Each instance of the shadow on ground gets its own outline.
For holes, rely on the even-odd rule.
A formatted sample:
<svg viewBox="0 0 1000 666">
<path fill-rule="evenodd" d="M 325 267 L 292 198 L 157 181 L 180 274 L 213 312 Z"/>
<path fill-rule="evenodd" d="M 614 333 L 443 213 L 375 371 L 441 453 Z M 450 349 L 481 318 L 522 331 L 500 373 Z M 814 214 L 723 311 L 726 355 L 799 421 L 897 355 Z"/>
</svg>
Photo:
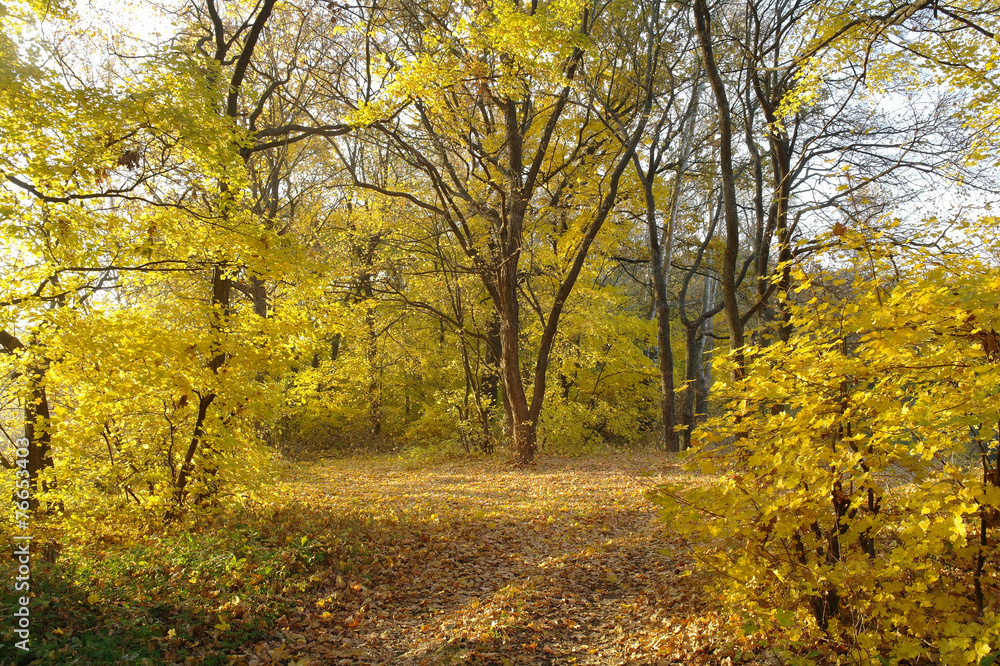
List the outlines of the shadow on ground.
<svg viewBox="0 0 1000 666">
<path fill-rule="evenodd" d="M 0 663 L 111 664 L 338 664 L 669 664 L 726 663 L 731 653 L 704 598 L 667 526 L 660 522 L 643 493 L 665 479 L 663 458 L 651 456 L 635 460 L 606 457 L 543 460 L 533 468 L 517 469 L 486 458 L 404 471 L 389 460 L 352 458 L 304 463 L 290 471 L 289 494 L 277 505 L 262 505 L 162 534 L 138 531 L 127 537 L 121 524 L 69 546 L 55 563 L 39 563 L 34 575 L 32 652 L 14 653 L 4 635 Z"/>
</svg>

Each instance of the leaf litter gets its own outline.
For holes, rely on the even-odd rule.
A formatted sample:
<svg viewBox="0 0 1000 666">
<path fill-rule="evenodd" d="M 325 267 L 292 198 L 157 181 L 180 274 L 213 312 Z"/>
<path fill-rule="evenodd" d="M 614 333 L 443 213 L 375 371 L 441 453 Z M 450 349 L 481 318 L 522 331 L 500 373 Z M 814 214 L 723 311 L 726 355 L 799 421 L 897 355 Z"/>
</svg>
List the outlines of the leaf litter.
<svg viewBox="0 0 1000 666">
<path fill-rule="evenodd" d="M 653 485 L 680 477 L 659 455 L 627 457 L 545 458 L 524 469 L 482 458 L 407 470 L 389 460 L 353 458 L 322 461 L 296 470 L 290 480 L 289 511 L 332 519 L 331 530 L 344 520 L 359 526 L 350 536 L 366 554 L 353 564 L 341 560 L 322 573 L 323 581 L 292 611 L 279 618 L 273 636 L 229 659 L 252 666 L 267 664 L 603 664 L 696 664 L 753 663 L 751 651 L 741 653 L 703 589 L 704 580 L 690 571 L 681 546 L 644 495 Z M 308 537 L 322 541 L 336 535 L 316 531 L 322 527 L 314 521 Z"/>
<path fill-rule="evenodd" d="M 693 566 L 684 543 L 658 515 L 645 493 L 660 483 L 704 483 L 708 478 L 684 473 L 662 453 L 568 458 L 544 457 L 525 469 L 486 457 L 411 465 L 390 457 L 355 457 L 294 463 L 272 493 L 164 530 L 127 522 L 99 523 L 89 532 L 52 531 L 44 537 L 62 543 L 60 558 L 38 566 L 39 594 L 33 601 L 37 663 L 138 663 L 327 666 L 469 664 L 767 664 L 767 648 L 740 636 L 740 618 L 726 617 L 704 590 L 708 577 Z"/>
</svg>

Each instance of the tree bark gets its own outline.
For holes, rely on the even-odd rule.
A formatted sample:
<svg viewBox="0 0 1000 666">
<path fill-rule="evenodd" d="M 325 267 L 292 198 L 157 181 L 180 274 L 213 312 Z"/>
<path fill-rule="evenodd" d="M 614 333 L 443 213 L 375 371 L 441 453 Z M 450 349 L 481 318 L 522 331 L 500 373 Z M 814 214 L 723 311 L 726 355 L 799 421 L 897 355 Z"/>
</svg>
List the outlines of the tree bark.
<svg viewBox="0 0 1000 666">
<path fill-rule="evenodd" d="M 498 406 L 502 407 L 504 411 L 504 420 L 503 431 L 505 435 L 510 436 L 510 424 L 505 421 L 510 411 L 506 404 L 506 394 L 501 396 L 500 385 L 501 379 L 499 365 L 502 353 L 500 335 L 500 323 L 498 318 L 495 314 L 489 318 L 486 339 L 485 361 L 480 382 L 480 387 L 483 397 L 488 398 L 491 406 L 486 410 L 488 418 L 495 414 Z M 483 452 L 492 453 L 493 447 L 492 441 L 488 441 L 484 444 L 488 448 Z M 504 401 L 503 405 L 499 402 Z"/>
<path fill-rule="evenodd" d="M 198 409 L 190 443 L 186 451 L 174 483 L 174 497 L 175 507 L 168 517 L 176 517 L 180 506 L 185 502 L 187 486 L 194 471 L 194 460 L 199 451 L 207 449 L 205 425 L 209 409 L 217 397 L 217 393 L 213 391 L 199 397 Z M 224 326 L 230 305 L 232 288 L 232 282 L 226 277 L 223 266 L 216 266 L 212 271 L 211 331 L 217 345 L 221 344 L 224 333 Z M 218 347 L 207 365 L 214 375 L 218 375 L 226 360 L 226 354 Z"/>
<path fill-rule="evenodd" d="M 47 359 L 35 359 L 27 369 L 27 391 L 23 403 L 23 429 L 24 437 L 28 443 L 27 470 L 31 491 L 30 508 L 33 512 L 38 506 L 36 492 L 40 486 L 40 475 L 44 469 L 55 467 L 51 449 L 51 436 L 49 428 L 50 415 L 48 397 L 43 383 L 48 363 Z M 23 353 L 29 353 L 29 347 L 7 331 L 0 330 L 0 349 L 3 353 L 12 354 L 19 350 Z M 41 489 L 45 491 L 49 487 L 42 482 Z"/>
<path fill-rule="evenodd" d="M 654 299 L 657 327 L 658 367 L 660 378 L 660 403 L 663 426 L 663 444 L 666 451 L 675 453 L 681 451 L 676 429 L 676 420 L 674 374 L 674 361 L 671 340 L 667 277 L 664 258 L 659 239 L 660 234 L 654 206 L 653 183 L 651 178 L 644 178 L 643 186 L 646 204 L 646 222 L 650 254 Z M 668 248 L 672 242 L 673 228 L 672 219 L 667 231 Z"/>
<path fill-rule="evenodd" d="M 732 152 L 732 117 L 724 83 L 715 60 L 711 32 L 711 17 L 705 0 L 694 0 L 693 7 L 696 29 L 705 70 L 715 98 L 718 122 L 720 178 L 722 182 L 723 208 L 726 236 L 720 284 L 730 337 L 730 347 L 734 360 L 734 380 L 740 380 L 745 376 L 744 339 L 744 325 L 740 312 L 737 296 L 736 264 L 739 252 L 739 217 L 736 196 Z"/>
</svg>

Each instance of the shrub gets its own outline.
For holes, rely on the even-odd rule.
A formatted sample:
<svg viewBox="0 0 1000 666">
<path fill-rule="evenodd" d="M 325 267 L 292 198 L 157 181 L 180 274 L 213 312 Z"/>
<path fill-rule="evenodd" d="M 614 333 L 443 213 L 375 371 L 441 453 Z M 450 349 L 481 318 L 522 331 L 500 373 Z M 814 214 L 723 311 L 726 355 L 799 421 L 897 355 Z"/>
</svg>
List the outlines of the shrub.
<svg viewBox="0 0 1000 666">
<path fill-rule="evenodd" d="M 802 283 L 809 301 L 791 307 L 795 332 L 788 341 L 747 349 L 746 379 L 717 387 L 728 409 L 697 432 L 691 465 L 716 475 L 714 483 L 690 489 L 664 487 L 656 494 L 665 518 L 685 534 L 698 561 L 716 573 L 714 587 L 741 618 L 744 633 L 763 632 L 804 664 L 819 656 L 826 662 L 874 664 L 931 661 L 952 664 L 978 664 L 1000 644 L 1000 618 L 996 602 L 997 547 L 991 531 L 1000 502 L 995 465 L 1000 415 L 1000 315 L 994 303 L 1000 272 L 984 264 L 955 262 L 922 275 L 897 277 L 890 288 L 856 276 L 847 295 L 838 298 L 815 277 Z"/>
</svg>

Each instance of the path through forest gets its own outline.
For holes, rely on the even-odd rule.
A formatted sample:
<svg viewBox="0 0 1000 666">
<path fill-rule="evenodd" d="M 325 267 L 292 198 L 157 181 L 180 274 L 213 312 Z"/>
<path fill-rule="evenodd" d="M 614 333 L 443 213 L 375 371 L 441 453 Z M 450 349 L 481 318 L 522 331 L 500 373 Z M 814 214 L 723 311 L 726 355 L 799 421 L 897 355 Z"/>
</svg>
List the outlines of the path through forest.
<svg viewBox="0 0 1000 666">
<path fill-rule="evenodd" d="M 364 555 L 365 565 L 351 567 L 342 562 L 318 569 L 323 578 L 309 601 L 283 616 L 272 639 L 250 648 L 246 663 L 346 664 L 551 664 L 669 664 L 728 663 L 734 646 L 727 646 L 697 581 L 685 574 L 687 563 L 643 493 L 677 471 L 657 455 L 626 458 L 602 457 L 541 460 L 529 469 L 517 469 L 495 460 L 480 459 L 406 469 L 392 463 L 358 459 L 334 460 L 301 466 L 291 482 L 297 505 L 359 526 L 345 545 Z"/>
</svg>

